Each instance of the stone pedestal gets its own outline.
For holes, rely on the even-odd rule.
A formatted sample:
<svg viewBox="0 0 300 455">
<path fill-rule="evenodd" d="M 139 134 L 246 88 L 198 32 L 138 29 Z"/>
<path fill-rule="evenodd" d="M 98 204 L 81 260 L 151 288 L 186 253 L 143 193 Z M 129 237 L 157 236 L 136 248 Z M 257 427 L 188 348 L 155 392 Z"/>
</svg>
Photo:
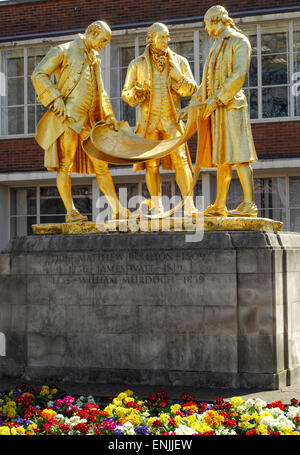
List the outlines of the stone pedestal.
<svg viewBox="0 0 300 455">
<path fill-rule="evenodd" d="M 204 233 L 204 238 L 197 242 L 187 241 L 185 232 L 126 233 L 71 235 L 37 235 L 14 239 L 0 255 L 0 331 L 6 336 L 6 356 L 0 357 L 0 374 L 2 378 L 21 378 L 44 382 L 85 382 L 213 387 L 272 389 L 299 382 L 300 376 L 300 233 L 249 231 L 217 231 Z"/>
</svg>

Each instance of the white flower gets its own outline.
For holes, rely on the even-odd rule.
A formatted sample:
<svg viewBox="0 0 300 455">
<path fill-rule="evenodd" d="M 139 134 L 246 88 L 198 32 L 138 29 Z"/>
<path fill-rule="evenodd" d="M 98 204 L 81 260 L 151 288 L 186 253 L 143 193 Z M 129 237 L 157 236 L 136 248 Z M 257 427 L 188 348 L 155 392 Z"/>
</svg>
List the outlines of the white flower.
<svg viewBox="0 0 300 455">
<path fill-rule="evenodd" d="M 291 419 L 294 419 L 296 417 L 300 417 L 300 407 L 298 407 L 290 406 L 287 413 L 287 417 Z"/>
<path fill-rule="evenodd" d="M 248 399 L 245 403 L 246 409 L 250 409 L 252 406 L 256 411 L 260 411 L 267 406 L 267 403 L 259 398 L 250 398 L 252 399 Z"/>
<path fill-rule="evenodd" d="M 185 425 L 181 424 L 175 429 L 175 434 L 178 435 L 192 435 L 197 433 L 197 431 Z"/>
</svg>

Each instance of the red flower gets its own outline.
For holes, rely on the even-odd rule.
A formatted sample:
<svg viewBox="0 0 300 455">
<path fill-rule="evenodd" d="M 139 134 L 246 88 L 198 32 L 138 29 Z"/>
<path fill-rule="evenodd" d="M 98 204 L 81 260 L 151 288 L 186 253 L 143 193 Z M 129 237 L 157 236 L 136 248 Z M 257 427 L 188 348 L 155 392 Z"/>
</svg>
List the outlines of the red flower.
<svg viewBox="0 0 300 455">
<path fill-rule="evenodd" d="M 168 403 L 165 401 L 160 401 L 158 404 L 158 406 L 162 407 L 166 407 Z"/>
<path fill-rule="evenodd" d="M 256 429 L 255 428 L 251 430 L 250 430 L 245 433 L 245 435 L 256 435 Z"/>
<path fill-rule="evenodd" d="M 291 404 L 292 406 L 296 406 L 298 404 L 298 400 L 294 398 L 291 399 Z"/>
<path fill-rule="evenodd" d="M 267 408 L 275 408 L 277 407 L 280 408 L 283 412 L 285 408 L 285 406 L 282 401 L 278 401 L 271 403 L 267 405 Z"/>
<path fill-rule="evenodd" d="M 80 423 L 76 425 L 72 428 L 77 431 L 78 431 L 82 434 L 86 435 L 89 431 L 89 425 L 88 425 L 84 423 Z"/>
<path fill-rule="evenodd" d="M 236 426 L 237 424 L 237 422 L 233 419 L 231 419 L 225 418 L 224 425 L 232 428 Z"/>
<path fill-rule="evenodd" d="M 176 411 L 176 415 L 181 415 L 179 416 L 184 417 L 185 416 L 183 412 L 181 411 Z"/>
<path fill-rule="evenodd" d="M 69 429 L 70 429 L 69 425 L 62 423 L 59 424 L 59 428 L 64 434 L 68 433 Z"/>
<path fill-rule="evenodd" d="M 163 423 L 159 420 L 158 419 L 156 420 L 152 423 L 152 426 L 155 428 L 157 428 L 163 425 Z"/>
<path fill-rule="evenodd" d="M 156 393 L 156 397 L 160 399 L 161 400 L 168 400 L 168 396 L 166 391 L 159 391 Z"/>
<path fill-rule="evenodd" d="M 75 415 L 79 416 L 81 419 L 85 419 L 87 420 L 89 415 L 88 412 L 87 412 L 84 410 L 80 410 L 78 411 L 77 411 Z"/>
<path fill-rule="evenodd" d="M 190 394 L 186 392 L 185 392 L 180 395 L 180 399 L 184 401 L 193 401 L 194 399 L 194 395 Z"/>
<path fill-rule="evenodd" d="M 174 418 L 170 418 L 169 423 L 169 424 L 173 426 L 177 426 L 177 424 Z"/>
<path fill-rule="evenodd" d="M 157 398 L 156 397 L 155 395 L 150 395 L 152 394 L 148 395 L 147 400 L 147 401 L 151 403 L 155 402 Z"/>
<path fill-rule="evenodd" d="M 23 417 L 25 419 L 30 419 L 35 416 L 37 416 L 39 412 L 35 407 L 31 406 L 24 412 Z"/>
<path fill-rule="evenodd" d="M 216 435 L 216 434 L 215 430 L 210 430 L 212 431 L 203 432 L 205 433 L 199 433 L 202 435 Z"/>
<path fill-rule="evenodd" d="M 126 408 L 131 408 L 139 410 L 142 410 L 142 406 L 137 403 L 134 401 L 129 401 L 131 402 L 127 402 L 125 405 Z"/>
</svg>

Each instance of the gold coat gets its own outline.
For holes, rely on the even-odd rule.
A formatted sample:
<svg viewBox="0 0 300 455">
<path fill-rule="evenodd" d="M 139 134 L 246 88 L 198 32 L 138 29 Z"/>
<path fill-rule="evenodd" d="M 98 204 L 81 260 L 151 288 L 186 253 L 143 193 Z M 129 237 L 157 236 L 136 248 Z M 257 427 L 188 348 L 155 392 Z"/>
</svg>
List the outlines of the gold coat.
<svg viewBox="0 0 300 455">
<path fill-rule="evenodd" d="M 242 88 L 248 76 L 251 54 L 251 46 L 246 36 L 232 29 L 227 29 L 216 40 L 205 63 L 201 85 L 193 98 L 192 102 L 198 101 L 203 102 L 211 96 L 216 95 L 225 106 L 218 106 L 211 116 L 211 130 L 210 153 L 211 163 L 208 164 L 206 152 L 202 164 L 200 156 L 199 167 L 214 167 L 219 164 L 233 164 L 257 161 L 257 157 L 253 140 L 246 96 Z M 202 151 L 200 149 L 197 153 L 201 155 Z"/>
<path fill-rule="evenodd" d="M 75 40 L 53 47 L 36 67 L 31 77 L 33 85 L 38 96 L 37 100 L 47 108 L 55 99 L 61 96 L 64 101 L 68 99 L 79 82 L 86 64 L 88 63 L 85 47 L 82 34 L 78 34 Z M 59 168 L 58 145 L 57 140 L 67 127 L 50 109 L 42 118 L 37 127 L 36 139 L 38 143 L 45 151 L 45 160 L 44 164 L 47 169 L 51 171 L 55 171 Z M 104 120 L 109 116 L 114 114 L 108 97 L 104 89 L 101 73 L 101 62 L 97 52 L 94 50 L 93 55 L 94 61 L 93 65 L 95 69 L 99 100 L 99 121 Z M 84 173 L 91 174 L 95 172 L 91 161 L 83 150 L 79 141 L 77 152 L 72 169 L 73 173 Z M 69 125 L 79 134 L 87 117 L 83 114 L 79 121 L 72 123 L 72 118 Z M 54 72 L 56 83 L 52 83 L 51 76 Z"/>
<path fill-rule="evenodd" d="M 147 45 L 144 54 L 138 57 L 131 62 L 128 68 L 126 77 L 122 93 L 122 99 L 132 107 L 138 106 L 138 115 L 135 133 L 143 137 L 147 138 L 151 120 L 151 112 L 153 100 L 153 86 L 152 69 L 149 52 L 149 45 Z M 174 61 L 175 65 L 180 68 L 183 78 L 183 83 L 178 89 L 170 76 L 168 78 L 168 88 L 174 120 L 176 127 L 183 135 L 184 131 L 184 123 L 178 121 L 178 116 L 181 109 L 181 97 L 190 97 L 195 93 L 197 86 L 192 73 L 187 59 L 175 53 L 169 47 L 167 51 L 169 62 Z M 134 97 L 134 87 L 136 83 L 142 86 L 148 87 L 150 91 L 150 99 L 143 102 L 142 104 L 138 105 Z M 162 165 L 163 169 L 174 170 L 170 157 L 167 156 L 162 159 Z M 145 163 L 134 164 L 133 171 L 145 169 Z M 192 165 L 187 145 L 185 145 L 188 161 L 192 171 Z"/>
</svg>

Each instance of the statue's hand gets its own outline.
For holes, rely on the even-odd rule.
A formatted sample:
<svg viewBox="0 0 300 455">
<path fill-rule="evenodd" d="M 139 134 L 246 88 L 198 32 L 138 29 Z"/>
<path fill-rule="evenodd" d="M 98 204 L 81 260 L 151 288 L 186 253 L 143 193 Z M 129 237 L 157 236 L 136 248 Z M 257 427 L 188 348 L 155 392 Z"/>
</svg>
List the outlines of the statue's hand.
<svg viewBox="0 0 300 455">
<path fill-rule="evenodd" d="M 52 104 L 50 108 L 57 116 L 65 118 L 65 105 L 63 100 L 61 99 L 63 98 L 57 98 Z"/>
<path fill-rule="evenodd" d="M 114 116 L 113 115 L 106 118 L 106 123 L 112 123 L 113 127 L 114 130 L 117 131 L 119 130 L 119 127 L 118 122 Z"/>
<path fill-rule="evenodd" d="M 203 118 L 205 119 L 207 118 L 214 112 L 218 105 L 217 99 L 214 95 L 206 100 L 206 106 L 203 113 Z"/>
<path fill-rule="evenodd" d="M 144 85 L 143 86 L 138 84 L 137 83 L 134 87 L 134 96 L 139 105 L 149 98 L 150 94 L 150 92 L 148 88 Z"/>
</svg>

